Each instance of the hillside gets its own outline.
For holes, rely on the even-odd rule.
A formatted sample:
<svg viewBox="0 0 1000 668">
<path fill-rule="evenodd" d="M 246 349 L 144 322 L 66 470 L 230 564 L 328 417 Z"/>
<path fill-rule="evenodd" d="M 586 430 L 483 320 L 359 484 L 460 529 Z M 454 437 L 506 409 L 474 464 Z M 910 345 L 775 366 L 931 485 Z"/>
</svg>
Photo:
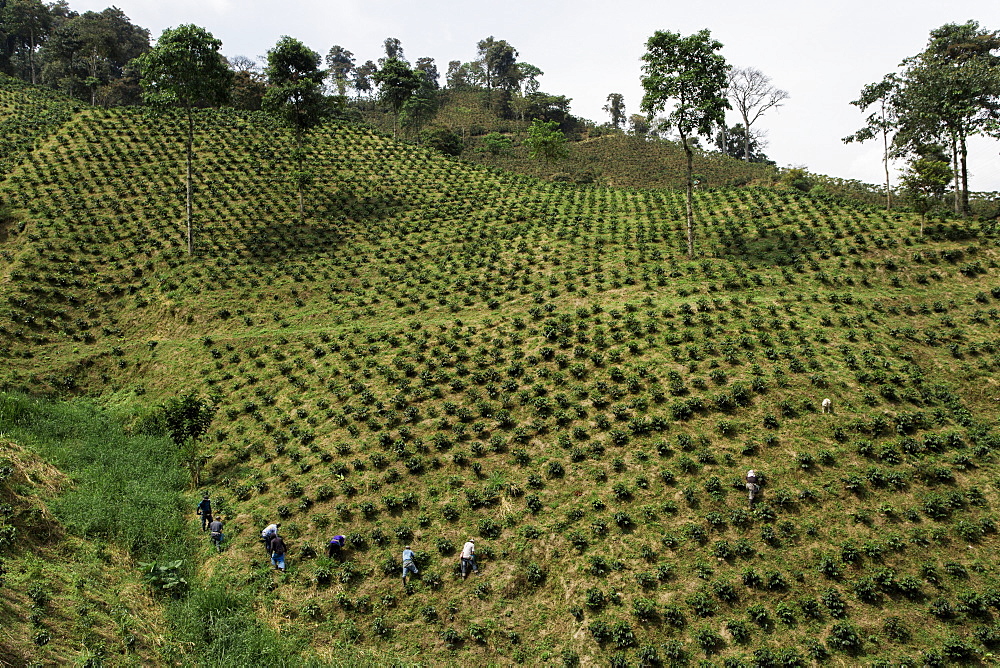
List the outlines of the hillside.
<svg viewBox="0 0 1000 668">
<path fill-rule="evenodd" d="M 204 582 L 252 596 L 259 621 L 331 662 L 358 650 L 400 662 L 580 665 L 679 665 L 707 658 L 715 665 L 928 664 L 979 659 L 997 643 L 995 419 L 999 282 L 995 229 L 970 224 L 922 227 L 918 218 L 766 189 L 713 190 L 697 194 L 697 258 L 684 255 L 683 198 L 670 190 L 566 186 L 452 161 L 356 126 L 332 123 L 315 132 L 309 159 L 318 176 L 302 222 L 289 182 L 290 135 L 255 113 L 203 112 L 198 117 L 195 256 L 183 252 L 182 120 L 125 109 L 80 111 L 7 174 L 0 191 L 20 221 L 0 243 L 0 387 L 149 408 L 190 389 L 215 398 L 221 407 L 205 442 L 203 482 L 225 514 L 233 541 L 221 555 L 198 551 Z M 269 569 L 257 540 L 261 527 L 278 519 L 290 542 L 290 569 L 283 577 Z M 407 542 L 417 550 L 421 576 L 404 590 L 398 579 L 399 552 Z M 462 582 L 456 549 L 475 536 L 482 573 Z M 341 565 L 321 556 L 327 538 L 348 535 L 350 559 Z M 741 476 L 752 467 L 765 478 L 760 502 L 749 509 Z M 833 399 L 833 414 L 819 412 L 824 397 Z"/>
<path fill-rule="evenodd" d="M 442 91 L 440 105 L 428 127 L 447 128 L 463 138 L 464 144 L 461 159 L 470 163 L 544 179 L 621 187 L 654 188 L 683 188 L 686 183 L 686 160 L 683 149 L 675 142 L 646 139 L 597 127 L 591 122 L 575 118 L 571 123 L 577 130 L 569 132 L 568 154 L 565 159 L 549 164 L 531 157 L 523 144 L 530 121 L 500 118 L 496 108 L 485 108 L 482 92 Z M 713 152 L 697 150 L 695 157 L 694 172 L 701 187 L 712 188 L 752 184 L 769 185 L 778 180 L 778 171 L 770 165 L 748 163 Z M 392 115 L 362 103 L 364 119 L 388 134 L 392 133 L 393 124 Z M 497 155 L 486 151 L 483 142 L 484 136 L 496 132 L 511 138 L 512 149 Z"/>
</svg>

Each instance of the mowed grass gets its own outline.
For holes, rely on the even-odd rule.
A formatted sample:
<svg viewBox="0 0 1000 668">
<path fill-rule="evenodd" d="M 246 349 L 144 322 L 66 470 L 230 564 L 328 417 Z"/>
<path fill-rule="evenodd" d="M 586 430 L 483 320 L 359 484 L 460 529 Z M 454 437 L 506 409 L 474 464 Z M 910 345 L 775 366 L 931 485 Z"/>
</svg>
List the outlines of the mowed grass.
<svg viewBox="0 0 1000 668">
<path fill-rule="evenodd" d="M 289 137 L 257 115 L 205 112 L 200 139 L 197 256 L 182 253 L 179 120 L 152 119 L 127 110 L 92 110 L 81 114 L 7 178 L 4 191 L 28 224 L 5 244 L 3 383 L 32 390 L 135 398 L 151 404 L 192 387 L 217 398 L 221 408 L 205 443 L 207 484 L 226 516 L 234 540 L 222 555 L 202 554 L 204 571 L 251 600 L 260 622 L 331 659 L 327 646 L 440 665 L 462 661 L 618 665 L 711 661 L 731 665 L 958 661 L 990 651 L 996 631 L 994 374 L 998 366 L 996 230 L 976 222 L 933 223 L 921 237 L 917 218 L 769 189 L 709 190 L 696 196 L 698 257 L 684 256 L 683 199 L 672 191 L 570 187 L 472 168 L 354 126 L 331 124 L 317 132 L 311 160 L 319 175 L 307 221 L 297 221 L 293 192 L 283 178 Z M 261 526 L 280 519 L 293 551 L 284 577 L 268 570 L 257 540 Z M 482 573 L 463 582 L 457 574 L 457 549 L 476 536 Z M 405 591 L 399 581 L 399 553 L 406 542 L 417 550 L 423 576 Z M 337 532 L 349 536 L 349 561 L 331 564 L 323 555 L 325 541 Z M 748 467 L 766 476 L 762 500 L 751 510 L 741 480 Z M 823 397 L 833 398 L 834 414 L 819 412 Z"/>
</svg>

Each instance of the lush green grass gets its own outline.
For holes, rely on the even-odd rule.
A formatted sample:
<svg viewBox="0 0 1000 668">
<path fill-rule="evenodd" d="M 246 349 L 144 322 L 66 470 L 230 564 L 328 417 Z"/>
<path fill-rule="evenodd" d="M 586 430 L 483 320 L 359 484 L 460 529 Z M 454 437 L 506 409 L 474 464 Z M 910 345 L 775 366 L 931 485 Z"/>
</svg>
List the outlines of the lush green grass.
<svg viewBox="0 0 1000 668">
<path fill-rule="evenodd" d="M 281 178 L 288 135 L 252 114 L 203 113 L 197 256 L 185 257 L 179 225 L 180 126 L 129 112 L 93 110 L 35 154 L 0 189 L 26 213 L 29 226 L 0 249 L 12 257 L 4 269 L 0 381 L 11 387 L 151 404 L 188 389 L 217 395 L 221 408 L 207 440 L 206 478 L 234 539 L 223 554 L 196 553 L 212 587 L 228 587 L 176 613 L 186 634 L 219 608 L 245 620 L 249 601 L 260 624 L 332 661 L 325 648 L 338 645 L 419 662 L 625 663 L 684 657 L 740 665 L 798 665 L 830 654 L 834 663 L 935 662 L 937 656 L 990 651 L 997 603 L 994 375 L 1000 366 L 997 230 L 977 223 L 934 224 L 922 236 L 917 218 L 764 187 L 697 193 L 697 257 L 684 256 L 683 199 L 672 191 L 562 186 L 451 162 L 354 126 L 333 124 L 319 130 L 310 159 L 319 176 L 307 221 L 298 222 L 292 190 Z M 262 526 L 280 518 L 292 548 L 288 574 L 268 570 L 256 539 Z M 483 574 L 467 582 L 456 576 L 456 549 L 470 536 L 478 536 Z M 423 576 L 404 592 L 398 578 L 399 551 L 409 541 L 418 551 Z M 766 475 L 762 503 L 750 511 L 740 477 L 751 466 Z M 344 566 L 317 556 L 334 532 L 350 536 L 349 560 Z M 818 411 L 825 395 L 835 400 L 832 416 Z"/>
<path fill-rule="evenodd" d="M 0 423 L 12 439 L 27 444 L 44 458 L 72 477 L 77 484 L 52 504 L 53 511 L 64 525 L 76 535 L 120 545 L 140 560 L 165 558 L 172 553 L 182 551 L 183 517 L 186 505 L 182 495 L 187 485 L 186 473 L 178 466 L 175 446 L 162 436 L 130 436 L 99 408 L 85 402 L 57 405 L 20 395 L 0 394 Z"/>
</svg>

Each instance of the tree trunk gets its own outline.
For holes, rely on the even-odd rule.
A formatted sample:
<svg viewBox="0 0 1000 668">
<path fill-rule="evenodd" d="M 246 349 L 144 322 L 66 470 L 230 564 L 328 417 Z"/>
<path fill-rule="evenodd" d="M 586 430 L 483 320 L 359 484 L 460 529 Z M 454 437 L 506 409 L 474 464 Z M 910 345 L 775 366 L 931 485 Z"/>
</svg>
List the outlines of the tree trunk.
<svg viewBox="0 0 1000 668">
<path fill-rule="evenodd" d="M 887 211 L 891 210 L 892 203 L 891 194 L 890 176 L 888 164 L 889 157 L 888 140 L 888 131 L 883 128 L 884 152 L 883 160 L 886 182 L 886 207 Z M 884 101 L 883 103 L 883 120 L 884 118 Z"/>
<path fill-rule="evenodd" d="M 749 162 L 750 160 L 750 133 L 749 126 L 745 117 L 744 120 L 744 161 Z"/>
<path fill-rule="evenodd" d="M 302 145 L 301 131 L 296 133 L 296 139 L 298 163 L 298 171 L 297 186 L 298 192 L 299 214 L 300 223 L 304 221 L 304 202 L 303 187 L 304 173 L 303 169 L 304 165 L 304 159 Z"/>
<path fill-rule="evenodd" d="M 960 136 L 960 161 L 962 185 L 961 202 L 961 215 L 964 217 L 968 215 L 970 210 L 969 201 L 968 181 L 967 158 L 967 145 L 964 131 Z"/>
<path fill-rule="evenodd" d="M 30 44 L 28 56 L 31 80 L 33 85 L 37 84 L 34 60 L 35 43 L 34 30 L 32 27 L 29 31 L 29 38 Z"/>
<path fill-rule="evenodd" d="M 693 154 L 683 130 L 680 130 L 681 139 L 686 155 L 686 214 L 687 234 L 688 256 L 693 259 L 693 193 Z"/>
<path fill-rule="evenodd" d="M 193 239 L 192 222 L 193 204 L 192 181 L 193 127 L 193 120 L 191 108 L 189 106 L 187 110 L 188 120 L 188 130 L 186 150 L 186 209 L 187 239 L 188 251 L 189 255 L 193 255 Z"/>
<path fill-rule="evenodd" d="M 953 132 L 951 136 L 952 163 L 954 178 L 954 212 L 961 216 L 960 176 L 958 162 L 958 154 L 956 138 Z"/>
</svg>

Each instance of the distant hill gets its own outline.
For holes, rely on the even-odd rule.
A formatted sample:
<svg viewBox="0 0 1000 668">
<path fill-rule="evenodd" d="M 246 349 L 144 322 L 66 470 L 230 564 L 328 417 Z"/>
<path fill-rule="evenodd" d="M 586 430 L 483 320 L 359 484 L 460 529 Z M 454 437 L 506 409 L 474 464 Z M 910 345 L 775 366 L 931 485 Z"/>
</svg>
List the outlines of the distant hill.
<svg viewBox="0 0 1000 668">
<path fill-rule="evenodd" d="M 668 190 L 556 183 L 453 160 L 358 125 L 332 122 L 313 133 L 308 161 L 316 177 L 301 221 L 290 175 L 291 135 L 261 114 L 203 110 L 198 115 L 195 256 L 183 250 L 183 120 L 129 109 L 81 109 L 12 167 L 0 186 L 16 220 L 0 243 L 0 388 L 69 399 L 83 395 L 127 417 L 133 431 L 153 430 L 156 405 L 191 390 L 219 406 L 205 441 L 202 480 L 229 526 L 232 541 L 222 554 L 212 554 L 192 515 L 199 489 L 189 491 L 186 549 L 195 586 L 153 662 L 207 661 L 220 635 L 191 633 L 191 625 L 238 594 L 259 627 L 241 623 L 240 648 L 276 630 L 294 656 L 334 664 L 356 654 L 373 663 L 502 663 L 533 665 L 681 665 L 706 659 L 727 665 L 924 664 L 979 660 L 998 643 L 996 428 L 998 230 L 979 223 L 921 225 L 920 218 L 789 190 L 720 187 L 696 193 L 696 257 L 686 257 L 682 195 Z M 258 541 L 260 528 L 278 520 L 291 548 L 288 574 L 270 570 Z M 481 574 L 460 579 L 457 549 L 475 537 Z M 404 589 L 398 575 L 403 544 L 413 545 L 422 575 Z M 329 561 L 323 547 L 334 533 L 348 536 L 348 561 Z M 762 475 L 762 498 L 750 508 L 742 475 L 752 467 Z M 610 138 L 577 145 L 578 154 L 614 156 Z M 8 599 L 23 607 L 28 582 L 8 579 Z M 85 612 L 76 624 L 65 633 L 86 637 Z M 57 660 L 32 647 L 30 660 Z"/>
</svg>

